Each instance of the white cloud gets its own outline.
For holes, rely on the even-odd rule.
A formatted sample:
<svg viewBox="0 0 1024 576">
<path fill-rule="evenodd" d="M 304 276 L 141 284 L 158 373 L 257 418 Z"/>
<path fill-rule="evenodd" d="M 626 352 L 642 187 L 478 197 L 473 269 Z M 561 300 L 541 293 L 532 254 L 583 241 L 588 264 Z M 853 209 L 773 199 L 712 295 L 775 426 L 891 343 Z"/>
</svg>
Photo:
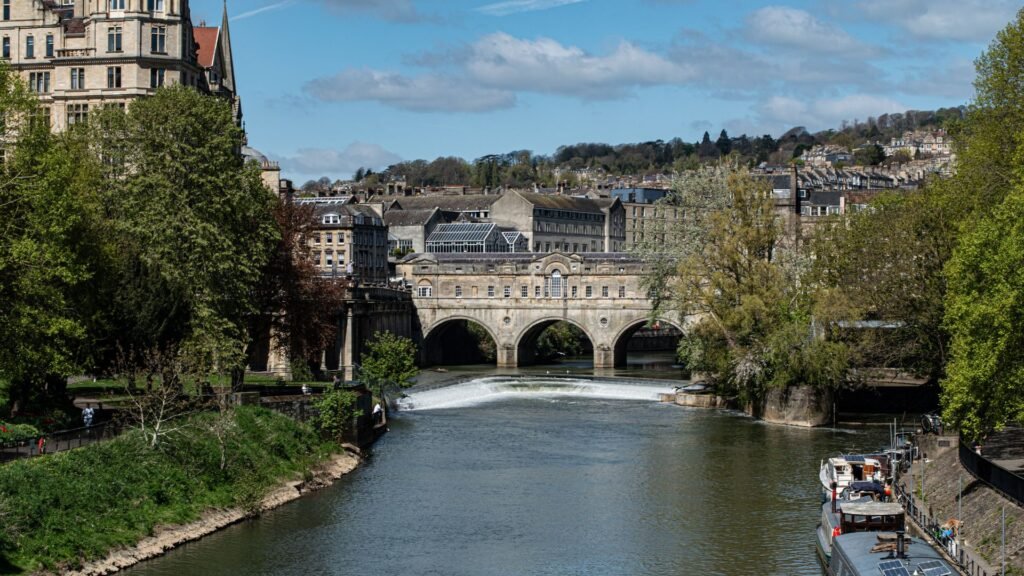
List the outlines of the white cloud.
<svg viewBox="0 0 1024 576">
<path fill-rule="evenodd" d="M 580 3 L 588 0 L 504 0 L 504 1 L 488 4 L 477 8 L 477 11 L 483 13 L 494 16 L 504 16 L 524 12 L 547 10 L 567 5 Z"/>
<path fill-rule="evenodd" d="M 495 33 L 482 38 L 472 45 L 465 56 L 464 66 L 469 77 L 486 86 L 510 90 L 562 94 L 594 99 L 617 98 L 628 94 L 633 87 L 684 83 L 694 77 L 696 71 L 690 66 L 676 63 L 624 41 L 607 55 L 592 55 L 575 46 L 566 46 L 552 39 L 523 40 L 504 33 Z"/>
<path fill-rule="evenodd" d="M 822 22 L 806 11 L 784 6 L 768 6 L 750 13 L 746 19 L 744 32 L 748 39 L 774 45 L 818 52 L 833 52 L 838 53 L 858 50 L 863 52 L 870 49 L 838 27 Z"/>
<path fill-rule="evenodd" d="M 887 113 L 904 111 L 908 107 L 895 100 L 884 96 L 858 93 L 836 98 L 825 98 L 808 101 L 786 96 L 772 96 L 758 107 L 758 113 L 763 123 L 773 127 L 802 125 L 814 130 L 839 126 L 843 120 L 865 119 Z"/>
<path fill-rule="evenodd" d="M 308 178 L 314 178 L 322 176 L 341 177 L 350 175 L 361 167 L 370 168 L 377 171 L 402 160 L 399 156 L 375 144 L 357 141 L 350 144 L 343 150 L 320 148 L 302 148 L 293 156 L 276 157 L 286 175 L 297 175 Z"/>
<path fill-rule="evenodd" d="M 322 101 L 374 101 L 397 108 L 420 112 L 450 111 L 461 112 L 480 112 L 512 107 L 516 99 L 514 93 L 474 85 L 464 80 L 435 74 L 426 74 L 418 76 L 407 76 L 396 73 L 363 69 L 350 69 L 329 77 L 315 79 L 304 85 L 304 91 L 309 95 Z"/>
<path fill-rule="evenodd" d="M 988 41 L 1014 17 L 1019 7 L 1018 3 L 1012 0 L 859 0 L 856 5 L 868 16 L 879 21 L 897 25 L 918 38 L 933 40 Z"/>
</svg>

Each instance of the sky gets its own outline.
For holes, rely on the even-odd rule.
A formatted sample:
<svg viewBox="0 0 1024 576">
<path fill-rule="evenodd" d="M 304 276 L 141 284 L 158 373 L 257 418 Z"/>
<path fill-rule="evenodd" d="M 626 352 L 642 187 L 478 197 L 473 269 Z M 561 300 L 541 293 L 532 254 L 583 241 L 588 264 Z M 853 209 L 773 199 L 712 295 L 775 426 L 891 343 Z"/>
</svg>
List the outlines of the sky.
<svg viewBox="0 0 1024 576">
<path fill-rule="evenodd" d="M 882 114 L 965 104 L 973 97 L 974 61 L 1021 6 L 1004 0 L 227 0 L 236 72 L 250 144 L 281 164 L 284 176 L 300 183 L 316 177 L 346 178 L 360 166 L 380 170 L 398 161 L 454 155 L 468 159 L 522 149 L 552 155 L 558 146 L 580 142 L 626 143 L 675 138 L 696 142 L 708 129 L 714 138 L 723 127 L 732 135 L 780 134 L 797 125 L 815 131 Z M 223 0 L 190 0 L 194 22 L 219 23 Z"/>
</svg>

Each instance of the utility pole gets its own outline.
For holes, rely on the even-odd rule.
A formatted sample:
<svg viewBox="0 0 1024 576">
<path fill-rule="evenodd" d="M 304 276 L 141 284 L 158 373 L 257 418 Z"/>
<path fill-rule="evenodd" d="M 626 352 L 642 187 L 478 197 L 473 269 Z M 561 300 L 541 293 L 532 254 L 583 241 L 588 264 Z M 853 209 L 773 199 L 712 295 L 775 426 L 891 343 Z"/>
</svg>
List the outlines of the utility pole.
<svg viewBox="0 0 1024 576">
<path fill-rule="evenodd" d="M 1005 505 L 1002 506 L 1002 524 L 1001 547 L 1001 576 L 1006 576 L 1006 534 L 1005 530 L 1006 526 Z"/>
</svg>

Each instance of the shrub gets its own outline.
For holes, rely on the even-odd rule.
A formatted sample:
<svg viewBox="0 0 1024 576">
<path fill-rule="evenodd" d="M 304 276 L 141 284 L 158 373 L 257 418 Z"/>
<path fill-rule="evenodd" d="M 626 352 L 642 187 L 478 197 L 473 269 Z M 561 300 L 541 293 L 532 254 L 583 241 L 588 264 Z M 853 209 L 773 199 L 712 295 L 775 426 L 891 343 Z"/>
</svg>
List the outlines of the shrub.
<svg viewBox="0 0 1024 576">
<path fill-rule="evenodd" d="M 353 427 L 355 418 L 361 415 L 361 411 L 356 409 L 357 395 L 351 391 L 343 390 L 335 390 L 324 394 L 313 404 L 319 412 L 316 424 L 321 433 L 334 440 L 341 442 L 346 432 Z"/>
<path fill-rule="evenodd" d="M 40 435 L 40 431 L 36 428 L 28 424 L 11 424 L 0 422 L 0 442 L 2 444 L 22 441 L 36 438 Z"/>
</svg>

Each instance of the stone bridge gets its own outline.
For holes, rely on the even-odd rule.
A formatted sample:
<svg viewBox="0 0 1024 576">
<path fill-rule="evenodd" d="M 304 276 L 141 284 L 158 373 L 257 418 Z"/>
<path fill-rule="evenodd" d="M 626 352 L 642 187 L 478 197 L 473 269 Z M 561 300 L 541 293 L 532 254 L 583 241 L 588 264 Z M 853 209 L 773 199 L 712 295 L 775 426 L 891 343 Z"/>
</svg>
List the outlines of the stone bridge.
<svg viewBox="0 0 1024 576">
<path fill-rule="evenodd" d="M 498 367 L 514 367 L 532 363 L 537 340 L 546 328 L 559 321 L 571 322 L 584 332 L 594 347 L 594 368 L 609 368 L 625 364 L 627 345 L 634 332 L 650 324 L 652 305 L 641 285 L 645 264 L 628 254 L 610 253 L 482 253 L 478 254 L 413 254 L 402 260 L 396 268 L 411 285 L 419 324 L 418 331 L 423 365 L 439 364 L 452 346 L 465 345 L 449 338 L 452 327 L 469 322 L 479 324 L 496 343 Z M 685 329 L 683 320 L 673 313 L 659 318 L 650 326 L 655 329 Z"/>
</svg>

